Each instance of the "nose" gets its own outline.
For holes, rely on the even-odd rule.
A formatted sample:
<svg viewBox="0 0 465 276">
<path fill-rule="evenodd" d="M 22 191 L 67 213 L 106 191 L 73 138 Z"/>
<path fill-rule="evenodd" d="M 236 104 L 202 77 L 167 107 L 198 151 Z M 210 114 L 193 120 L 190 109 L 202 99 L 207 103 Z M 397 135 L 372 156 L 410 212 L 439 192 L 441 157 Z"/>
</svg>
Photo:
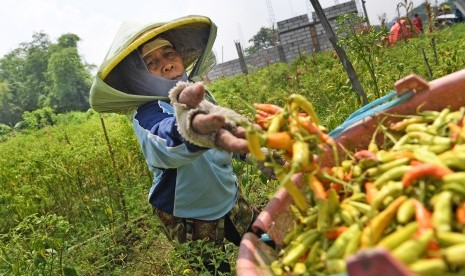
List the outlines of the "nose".
<svg viewBox="0 0 465 276">
<path fill-rule="evenodd" d="M 163 72 L 168 72 L 172 70 L 174 66 L 172 63 L 167 63 L 163 68 Z"/>
</svg>

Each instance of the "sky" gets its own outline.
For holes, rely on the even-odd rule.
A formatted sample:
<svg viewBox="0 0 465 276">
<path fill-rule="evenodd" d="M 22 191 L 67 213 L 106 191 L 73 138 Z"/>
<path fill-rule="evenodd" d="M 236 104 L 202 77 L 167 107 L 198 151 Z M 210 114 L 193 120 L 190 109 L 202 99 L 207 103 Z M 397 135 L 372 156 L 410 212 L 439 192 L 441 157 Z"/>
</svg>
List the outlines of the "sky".
<svg viewBox="0 0 465 276">
<path fill-rule="evenodd" d="M 273 23 L 297 16 L 310 13 L 314 10 L 308 0 L 164 0 L 131 0 L 126 2 L 110 0 L 0 0 L 0 57 L 19 47 L 21 42 L 30 43 L 34 33 L 45 32 L 54 44 L 62 34 L 71 33 L 78 35 L 81 39 L 78 45 L 78 51 L 84 61 L 91 64 L 100 65 L 118 29 L 123 21 L 131 21 L 143 23 L 161 22 L 168 21 L 187 15 L 203 15 L 211 18 L 218 28 L 217 38 L 213 48 L 219 63 L 238 58 L 234 42 L 239 41 L 244 49 L 251 45 L 247 42 L 263 27 L 271 27 Z M 379 16 L 386 12 L 388 22 L 396 16 L 396 7 L 398 3 L 406 0 L 364 0 L 370 22 L 374 24 L 379 24 Z M 324 8 L 349 1 L 347 0 L 320 0 L 320 5 Z M 426 0 L 410 0 L 416 7 Z M 361 0 L 355 0 L 362 12 Z"/>
</svg>

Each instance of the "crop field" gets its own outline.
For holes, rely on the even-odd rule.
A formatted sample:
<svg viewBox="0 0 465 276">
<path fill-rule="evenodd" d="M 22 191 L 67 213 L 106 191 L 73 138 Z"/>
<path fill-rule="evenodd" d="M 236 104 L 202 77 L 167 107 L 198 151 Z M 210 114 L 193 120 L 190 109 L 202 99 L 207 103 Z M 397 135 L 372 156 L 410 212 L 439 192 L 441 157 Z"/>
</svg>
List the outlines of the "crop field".
<svg viewBox="0 0 465 276">
<path fill-rule="evenodd" d="M 86 112 L 76 112 L 54 115 L 53 124 L 36 129 L 25 129 L 0 135 L 0 204 L 0 275 L 196 275 L 204 269 L 199 260 L 198 267 L 194 266 L 200 251 L 212 250 L 199 243 L 173 247 L 163 235 L 159 222 L 153 217 L 147 198 L 153 177 L 148 170 L 129 121 L 125 116 L 114 114 L 98 114 L 90 110 Z M 322 126 L 329 130 L 336 128 L 352 113 L 362 107 L 362 101 L 354 91 L 342 65 L 333 52 L 307 53 L 289 64 L 272 64 L 248 74 L 216 80 L 206 84 L 220 105 L 230 108 L 254 121 L 255 115 L 254 103 L 267 103 L 284 106 L 290 94 L 300 94 L 312 104 Z M 375 100 L 394 91 L 394 82 L 410 74 L 416 74 L 428 81 L 433 80 L 465 68 L 465 24 L 459 24 L 388 47 L 375 43 L 368 49 L 361 45 L 346 45 L 346 50 L 369 101 Z M 266 178 L 254 163 L 234 162 L 234 168 L 241 186 L 252 203 L 262 209 L 280 186 L 280 181 Z M 225 252 L 213 252 L 216 257 L 212 260 L 216 265 L 226 258 L 234 267 L 237 256 L 237 248 L 227 243 Z M 276 265 L 276 269 L 285 269 L 285 265 L 294 264 L 296 260 L 289 257 L 284 265 Z M 380 199 L 373 199 L 379 211 L 387 208 Z M 427 117 L 426 122 L 434 124 L 434 120 Z M 370 55 L 368 64 L 363 58 Z M 334 252 L 338 259 L 341 252 Z M 354 233 L 362 229 L 352 229 Z"/>
</svg>

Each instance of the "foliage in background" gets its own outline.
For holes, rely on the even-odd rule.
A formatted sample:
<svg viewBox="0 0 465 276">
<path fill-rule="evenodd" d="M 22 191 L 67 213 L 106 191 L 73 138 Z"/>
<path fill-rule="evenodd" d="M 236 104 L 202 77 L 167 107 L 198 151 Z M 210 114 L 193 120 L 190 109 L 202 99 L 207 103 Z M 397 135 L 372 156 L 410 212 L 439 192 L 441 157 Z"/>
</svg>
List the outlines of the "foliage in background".
<svg viewBox="0 0 465 276">
<path fill-rule="evenodd" d="M 89 73 L 92 67 L 83 63 L 77 51 L 77 44 L 80 38 L 73 34 L 65 34 L 58 38 L 57 43 L 52 43 L 46 33 L 34 33 L 32 42 L 22 43 L 19 48 L 15 49 L 0 59 L 0 123 L 12 126 L 21 121 L 24 112 L 31 112 L 39 108 L 47 107 L 52 108 L 55 112 L 86 111 L 89 107 L 88 94 L 91 84 L 91 77 Z"/>
<path fill-rule="evenodd" d="M 275 46 L 278 42 L 278 37 L 277 30 L 273 28 L 270 28 L 262 27 L 248 42 L 253 44 L 244 50 L 247 55 L 250 55 L 259 51 L 265 49 Z"/>
<path fill-rule="evenodd" d="M 93 112 L 73 112 L 51 116 L 53 109 L 44 108 L 27 113 L 21 119 L 28 123 L 21 129 L 13 129 L 0 125 L 0 165 L 0 202 L 4 208 L 0 208 L 0 275 L 44 274 L 59 275 L 169 275 L 191 275 L 195 274 L 180 257 L 188 254 L 189 248 L 174 248 L 162 234 L 158 221 L 152 217 L 146 195 L 152 181 L 129 122 L 124 116 L 109 114 L 103 117 L 110 143 L 106 142 L 100 115 Z M 312 55 L 305 54 L 290 64 L 273 64 L 249 74 L 216 81 L 207 85 L 220 103 L 252 118 L 252 102 L 269 102 L 283 105 L 288 95 L 298 93 L 305 95 L 313 104 L 324 125 L 331 129 L 341 124 L 348 115 L 361 107 L 339 62 L 329 52 Z M 386 49 L 376 64 L 379 68 L 377 77 L 381 96 L 391 92 L 395 81 L 413 72 L 430 80 L 465 68 L 465 23 L 428 35 L 422 36 Z M 276 181 L 263 178 L 254 164 L 235 162 L 234 167 L 240 184 L 251 201 L 258 207 L 263 207 L 279 186 Z M 359 62 L 353 65 L 360 74 L 360 80 L 372 101 L 377 98 L 371 77 Z M 238 248 L 228 246 L 228 256 L 218 254 L 218 258 L 227 258 L 234 265 Z M 418 49 L 424 49 L 432 74 L 429 78 L 427 67 Z M 433 37 L 436 42 L 436 55 L 432 44 Z M 108 150 L 111 144 L 114 160 Z"/>
</svg>

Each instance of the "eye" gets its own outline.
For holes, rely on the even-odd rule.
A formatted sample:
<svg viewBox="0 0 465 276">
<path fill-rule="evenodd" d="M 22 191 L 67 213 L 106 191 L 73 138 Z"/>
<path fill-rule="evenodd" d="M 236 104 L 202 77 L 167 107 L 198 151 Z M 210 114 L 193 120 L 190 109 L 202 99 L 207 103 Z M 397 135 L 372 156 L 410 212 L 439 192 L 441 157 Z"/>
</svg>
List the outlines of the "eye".
<svg viewBox="0 0 465 276">
<path fill-rule="evenodd" d="M 166 59 L 173 59 L 178 56 L 178 53 L 176 51 L 169 49 L 171 50 L 169 50 L 165 52 L 164 51 L 163 57 Z"/>
<path fill-rule="evenodd" d="M 158 62 L 159 61 L 155 58 L 154 58 L 147 60 L 146 63 L 147 68 L 151 68 L 156 67 L 156 66 Z"/>
</svg>

